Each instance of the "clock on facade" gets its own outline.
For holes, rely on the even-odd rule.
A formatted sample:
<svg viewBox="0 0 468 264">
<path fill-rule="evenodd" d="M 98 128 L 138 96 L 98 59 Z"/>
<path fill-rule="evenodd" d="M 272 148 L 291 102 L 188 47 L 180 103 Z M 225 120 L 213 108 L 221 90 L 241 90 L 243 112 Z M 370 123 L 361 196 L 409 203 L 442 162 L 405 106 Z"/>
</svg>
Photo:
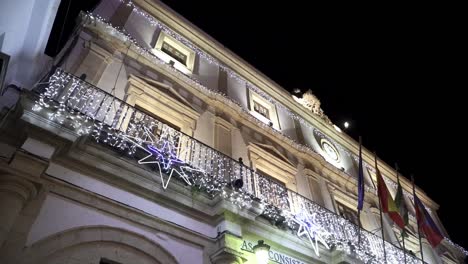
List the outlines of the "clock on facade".
<svg viewBox="0 0 468 264">
<path fill-rule="evenodd" d="M 330 159 L 336 162 L 338 162 L 340 161 L 340 157 L 339 153 L 334 145 L 326 139 L 322 138 L 321 141 L 321 147 L 322 149 Z"/>
</svg>

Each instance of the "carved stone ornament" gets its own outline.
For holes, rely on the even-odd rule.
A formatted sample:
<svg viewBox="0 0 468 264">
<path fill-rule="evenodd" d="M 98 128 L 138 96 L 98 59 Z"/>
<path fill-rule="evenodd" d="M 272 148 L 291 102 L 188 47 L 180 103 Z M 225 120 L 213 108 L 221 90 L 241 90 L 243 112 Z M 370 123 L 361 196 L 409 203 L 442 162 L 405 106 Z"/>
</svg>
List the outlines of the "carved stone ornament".
<svg viewBox="0 0 468 264">
<path fill-rule="evenodd" d="M 329 124 L 333 124 L 332 123 L 329 118 L 325 115 L 322 109 L 320 108 L 321 104 L 320 100 L 314 95 L 310 89 L 302 95 L 302 98 L 299 98 L 293 95 L 294 100 L 296 101 L 309 110 L 313 113 L 321 118 Z"/>
</svg>

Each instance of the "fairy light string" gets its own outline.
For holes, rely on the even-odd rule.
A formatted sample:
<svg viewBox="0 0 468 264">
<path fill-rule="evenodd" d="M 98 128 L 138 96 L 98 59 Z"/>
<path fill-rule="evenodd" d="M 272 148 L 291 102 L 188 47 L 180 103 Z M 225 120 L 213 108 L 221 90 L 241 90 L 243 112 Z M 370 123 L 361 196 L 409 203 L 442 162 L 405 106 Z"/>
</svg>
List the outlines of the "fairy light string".
<svg viewBox="0 0 468 264">
<path fill-rule="evenodd" d="M 313 249 L 318 253 L 319 244 L 326 248 L 334 247 L 356 257 L 366 263 L 383 263 L 381 238 L 362 229 L 361 245 L 357 240 L 359 229 L 349 221 L 257 173 L 190 137 L 142 113 L 111 95 L 59 69 L 50 77 L 49 84 L 40 94 L 34 106 L 33 110 L 46 116 L 52 121 L 74 128 L 82 135 L 90 134 L 98 142 L 111 146 L 135 158 L 141 166 L 156 164 L 160 172 L 164 167 L 167 174 L 177 169 L 179 178 L 188 185 L 194 185 L 212 195 L 220 194 L 224 198 L 240 208 L 250 208 L 254 200 L 258 201 L 265 217 L 273 219 L 279 224 L 284 224 L 296 232 L 298 236 L 310 242 Z M 387 263 L 402 263 L 404 256 L 402 250 L 386 242 Z M 160 175 L 164 190 L 171 182 L 167 175 Z M 233 182 L 237 179 L 243 179 L 245 186 L 236 186 Z M 420 263 L 419 259 L 407 257 L 409 263 Z M 115 106 L 116 110 L 109 106 Z"/>
<path fill-rule="evenodd" d="M 121 38 L 124 41 L 130 41 L 136 50 L 142 55 L 154 62 L 163 66 L 191 84 L 195 87 L 217 98 L 222 98 L 222 101 L 232 105 L 241 106 L 239 104 L 226 97 L 226 95 L 210 89 L 199 83 L 200 82 L 170 67 L 149 51 L 143 48 L 128 35 L 116 29 L 102 19 L 98 17 L 88 14 L 91 19 L 91 23 L 100 24 L 107 30 L 111 31 L 113 36 Z M 256 122 L 260 125 L 267 129 L 269 129 L 273 132 L 280 135 L 292 144 L 303 151 L 317 154 L 317 152 L 308 146 L 301 145 L 285 135 L 252 117 L 251 120 Z M 239 192 L 230 192 L 229 194 L 223 190 L 222 193 L 223 197 L 228 198 L 234 203 L 240 206 L 249 206 L 249 203 L 244 203 L 243 198 L 248 200 L 249 194 L 239 195 Z M 101 134 L 103 129 L 103 122 L 99 123 L 94 123 L 92 127 L 80 128 L 79 133 L 84 134 L 91 132 L 96 135 Z M 62 117 L 65 111 L 63 102 L 61 102 L 58 107 L 54 107 L 58 110 L 49 117 L 56 120 L 61 124 L 64 120 Z M 246 82 L 245 81 L 246 86 L 263 97 L 268 96 L 256 87 Z M 301 117 L 299 117 L 293 113 L 286 111 L 293 118 L 310 128 L 314 129 L 307 121 L 296 119 Z M 108 134 L 106 139 L 103 141 L 113 141 L 114 145 L 118 145 L 115 140 L 119 137 L 117 132 L 117 136 Z M 47 107 L 48 103 L 43 100 L 39 99 L 38 104 L 34 107 Z M 270 97 L 266 99 L 278 106 L 278 104 Z M 239 76 L 228 74 L 237 80 L 241 80 Z M 99 105 L 95 104 L 94 108 L 102 107 L 102 100 Z M 355 156 L 348 151 L 345 151 L 349 156 Z M 340 147 L 340 150 L 345 150 L 338 144 L 336 145 Z M 89 121 L 89 115 L 84 118 Z M 77 127 L 78 121 L 75 121 L 75 127 Z M 224 67 L 219 67 L 226 71 L 227 67 L 223 68 Z M 76 120 L 79 120 L 80 116 L 76 116 Z M 202 56 L 205 58 L 212 58 L 210 57 Z M 197 51 L 202 52 L 199 49 Z M 465 253 L 467 251 L 461 251 Z M 110 108 L 110 103 L 108 105 Z"/>
</svg>

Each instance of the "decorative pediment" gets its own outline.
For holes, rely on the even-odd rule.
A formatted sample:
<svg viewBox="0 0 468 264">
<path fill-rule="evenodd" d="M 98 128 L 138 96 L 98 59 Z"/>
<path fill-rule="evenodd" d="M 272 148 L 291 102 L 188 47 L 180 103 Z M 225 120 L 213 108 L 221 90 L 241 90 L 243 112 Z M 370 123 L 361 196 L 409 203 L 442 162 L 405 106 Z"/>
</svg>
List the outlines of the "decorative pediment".
<svg viewBox="0 0 468 264">
<path fill-rule="evenodd" d="M 300 104 L 309 110 L 313 113 L 321 118 L 327 122 L 327 123 L 332 124 L 332 123 L 329 119 L 324 113 L 324 112 L 321 108 L 321 103 L 319 99 L 314 95 L 310 89 L 308 91 L 303 94 L 301 98 L 297 97 L 298 96 L 293 95 L 293 99 Z"/>
<path fill-rule="evenodd" d="M 276 157 L 285 162 L 286 162 L 292 166 L 294 166 L 294 164 L 284 155 L 275 148 L 273 146 L 265 144 L 257 143 L 251 143 L 259 147 L 270 154 Z"/>
<path fill-rule="evenodd" d="M 166 95 L 175 99 L 189 107 L 195 110 L 189 102 L 183 97 L 172 87 L 164 83 L 142 76 L 136 76 L 132 75 L 132 77 L 140 80 L 158 89 L 158 90 Z"/>
<path fill-rule="evenodd" d="M 139 77 L 134 75 L 130 75 L 128 81 L 125 101 L 129 104 L 143 110 L 153 116 L 157 119 L 161 119 L 169 125 L 176 127 L 185 134 L 192 135 L 195 128 L 196 121 L 199 117 L 199 113 L 193 108 L 191 104 L 174 89 L 168 85 L 148 78 Z"/>
<path fill-rule="evenodd" d="M 258 143 L 254 143 L 250 142 L 247 148 L 249 152 L 249 156 L 252 163 L 252 167 L 256 170 L 259 170 L 265 173 L 269 176 L 278 180 L 286 185 L 286 187 L 292 190 L 297 190 L 296 182 L 295 177 L 297 170 L 295 166 L 282 154 L 272 146 Z"/>
</svg>

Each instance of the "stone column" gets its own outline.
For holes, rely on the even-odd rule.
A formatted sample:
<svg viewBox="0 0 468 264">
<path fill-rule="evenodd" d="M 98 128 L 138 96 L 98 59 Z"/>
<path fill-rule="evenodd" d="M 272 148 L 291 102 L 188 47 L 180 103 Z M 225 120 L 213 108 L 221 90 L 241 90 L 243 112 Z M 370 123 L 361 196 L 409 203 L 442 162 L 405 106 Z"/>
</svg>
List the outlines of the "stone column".
<svg viewBox="0 0 468 264">
<path fill-rule="evenodd" d="M 26 204 L 27 201 L 35 197 L 37 193 L 36 187 L 29 181 L 19 176 L 15 176 L 7 174 L 0 174 L 0 210 L 1 214 L 0 221 L 0 247 L 2 246 L 10 230 L 22 209 Z"/>
</svg>

